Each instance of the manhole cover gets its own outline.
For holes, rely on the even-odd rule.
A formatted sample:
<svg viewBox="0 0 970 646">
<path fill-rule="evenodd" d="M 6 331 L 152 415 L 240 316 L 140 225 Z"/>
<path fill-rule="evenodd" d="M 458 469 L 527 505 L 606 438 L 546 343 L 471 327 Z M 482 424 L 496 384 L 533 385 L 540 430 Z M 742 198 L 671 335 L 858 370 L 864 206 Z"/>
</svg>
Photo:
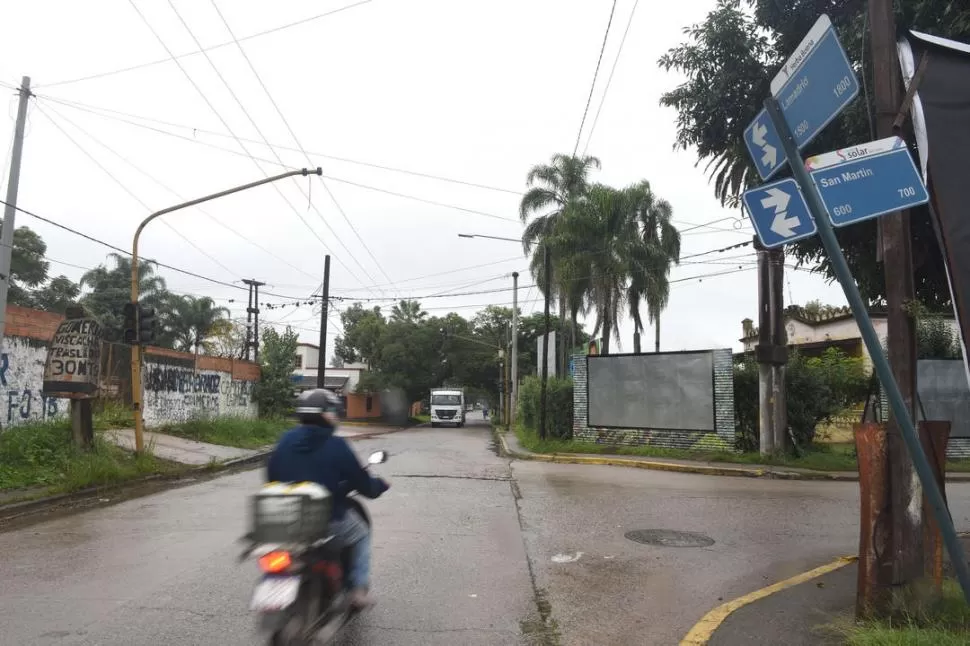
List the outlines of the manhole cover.
<svg viewBox="0 0 970 646">
<path fill-rule="evenodd" d="M 699 533 L 659 529 L 642 529 L 626 532 L 625 537 L 629 540 L 643 544 L 667 547 L 706 547 L 714 544 L 714 540 L 709 537 Z"/>
</svg>

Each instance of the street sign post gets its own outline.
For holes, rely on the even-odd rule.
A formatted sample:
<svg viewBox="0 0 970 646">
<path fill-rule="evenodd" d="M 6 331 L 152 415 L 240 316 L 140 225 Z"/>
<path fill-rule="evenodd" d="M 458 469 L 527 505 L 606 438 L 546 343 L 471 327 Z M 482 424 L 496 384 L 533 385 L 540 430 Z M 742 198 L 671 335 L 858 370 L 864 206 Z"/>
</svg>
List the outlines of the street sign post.
<svg viewBox="0 0 970 646">
<path fill-rule="evenodd" d="M 797 240 L 815 235 L 817 231 L 817 227 L 797 183 L 792 179 L 786 179 L 753 189 L 744 193 L 742 197 L 754 227 L 763 245 L 767 248 L 774 248 Z"/>
<path fill-rule="evenodd" d="M 786 120 L 793 132 L 798 149 L 802 149 L 816 137 L 859 93 L 859 83 L 827 15 L 823 14 L 811 29 L 771 82 L 771 93 L 779 102 Z M 769 179 L 786 163 L 787 156 L 782 149 L 779 133 L 763 109 L 744 132 L 744 140 L 762 179 Z"/>
<path fill-rule="evenodd" d="M 970 604 L 970 570 L 945 500 L 916 432 L 914 424 L 860 293 L 837 239 L 832 225 L 825 216 L 825 205 L 798 151 L 795 135 L 785 117 L 779 101 L 772 96 L 764 101 L 770 117 L 781 137 L 781 143 L 790 161 L 794 177 L 802 191 L 808 204 L 808 208 L 816 223 L 833 271 L 841 284 L 873 364 L 874 370 L 885 389 L 889 403 L 929 504 L 941 533 L 966 601 Z"/>
<path fill-rule="evenodd" d="M 830 219 L 835 226 L 844 226 L 929 202 L 928 193 L 904 141 L 898 137 L 890 137 L 881 140 L 820 155 L 807 160 L 806 165 L 817 188 Z"/>
</svg>

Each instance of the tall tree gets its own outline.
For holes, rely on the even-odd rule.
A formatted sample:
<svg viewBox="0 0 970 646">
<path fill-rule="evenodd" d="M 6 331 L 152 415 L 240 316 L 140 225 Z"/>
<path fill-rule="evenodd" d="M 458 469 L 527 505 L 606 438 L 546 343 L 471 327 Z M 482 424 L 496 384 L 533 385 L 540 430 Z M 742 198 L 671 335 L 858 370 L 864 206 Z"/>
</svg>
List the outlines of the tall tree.
<svg viewBox="0 0 970 646">
<path fill-rule="evenodd" d="M 13 247 L 11 251 L 11 272 L 8 296 L 9 303 L 26 307 L 31 307 L 35 305 L 32 296 L 32 290 L 41 286 L 47 279 L 49 267 L 49 262 L 45 260 L 47 245 L 39 235 L 28 227 L 24 226 L 15 229 L 13 239 Z"/>
<path fill-rule="evenodd" d="M 649 322 L 655 326 L 655 351 L 660 352 L 660 315 L 669 302 L 669 272 L 673 264 L 679 264 L 681 242 L 680 233 L 672 223 L 672 208 L 667 201 L 659 198 L 654 194 L 648 182 L 645 180 L 626 189 L 625 193 L 633 228 L 642 243 L 630 245 L 631 279 L 627 294 L 631 317 L 634 323 L 634 352 L 640 353 L 640 335 L 643 329 L 643 323 L 640 311 L 642 302 L 646 300 Z"/>
<path fill-rule="evenodd" d="M 661 97 L 661 104 L 677 110 L 677 147 L 697 151 L 698 163 L 705 162 L 718 199 L 737 207 L 741 193 L 759 180 L 743 142 L 743 131 L 759 111 L 773 75 L 815 21 L 822 7 L 830 15 L 853 66 L 870 79 L 872 67 L 865 46 L 867 4 L 861 1 L 820 3 L 816 0 L 720 0 L 702 23 L 685 28 L 686 42 L 670 50 L 660 60 L 661 67 L 679 72 L 687 80 Z M 947 306 L 950 298 L 943 262 L 926 208 L 915 209 L 911 223 L 917 298 L 935 309 Z M 970 38 L 970 5 L 952 0 L 895 0 L 897 25 L 967 42 Z M 872 303 L 882 302 L 885 292 L 883 271 L 876 261 L 875 220 L 836 230 L 838 238 L 863 295 Z M 874 139 L 871 122 L 874 106 L 863 98 L 852 103 L 804 152 L 807 156 Z M 810 237 L 787 247 L 799 262 L 815 266 L 830 279 L 835 278 L 818 237 Z"/>
<path fill-rule="evenodd" d="M 222 307 L 217 307 L 212 299 L 207 297 L 180 296 L 172 300 L 172 323 L 176 336 L 176 341 L 180 349 L 187 352 L 194 352 L 197 356 L 204 342 L 213 332 L 217 324 L 229 315 L 229 309 Z"/>
<path fill-rule="evenodd" d="M 256 384 L 255 395 L 261 416 L 274 417 L 285 415 L 292 405 L 293 395 L 293 384 L 291 377 L 295 368 L 298 336 L 290 327 L 281 333 L 271 326 L 267 326 L 262 330 L 260 359 L 261 369 L 260 381 Z"/>
<path fill-rule="evenodd" d="M 396 322 L 417 323 L 423 321 L 427 316 L 427 312 L 423 311 L 419 302 L 415 300 L 401 300 L 392 307 L 390 320 Z"/>
<path fill-rule="evenodd" d="M 625 192 L 603 185 L 595 185 L 588 190 L 586 197 L 565 215 L 556 236 L 557 244 L 571 250 L 571 259 L 589 270 L 589 302 L 596 314 L 594 333 L 602 331 L 603 353 L 608 355 L 612 336 L 618 335 L 620 310 L 627 299 L 633 249 L 643 244 L 635 234 L 634 222 L 630 216 L 629 197 Z"/>
<path fill-rule="evenodd" d="M 203 342 L 206 355 L 229 358 L 242 358 L 244 354 L 246 338 L 246 326 L 226 318 L 220 318 L 214 322 L 209 333 Z"/>
<path fill-rule="evenodd" d="M 30 294 L 31 307 L 55 313 L 64 314 L 69 306 L 76 304 L 81 290 L 80 286 L 65 276 L 61 275 L 49 280 L 47 284 L 33 290 Z"/>
<path fill-rule="evenodd" d="M 131 258 L 113 252 L 109 256 L 113 267 L 102 264 L 81 276 L 80 284 L 82 288 L 86 287 L 90 290 L 82 296 L 81 303 L 87 311 L 100 320 L 108 340 L 116 341 L 122 338 L 123 314 L 123 307 L 130 299 L 131 273 Z M 142 296 L 142 302 L 159 310 L 159 314 L 163 314 L 171 310 L 169 293 L 164 279 L 157 275 L 154 263 L 143 261 L 138 264 L 139 291 Z"/>
<path fill-rule="evenodd" d="M 527 175 L 528 189 L 520 203 L 520 217 L 524 223 L 528 222 L 522 237 L 525 253 L 532 253 L 532 272 L 544 293 L 558 300 L 560 321 L 565 322 L 567 310 L 571 313 L 574 328 L 579 313 L 583 306 L 583 289 L 570 287 L 570 278 L 575 279 L 575 271 L 568 266 L 568 257 L 555 253 L 557 249 L 550 242 L 565 214 L 571 206 L 583 199 L 589 187 L 589 176 L 592 170 L 601 168 L 599 159 L 591 156 L 578 157 L 561 154 L 557 154 L 552 157 L 550 164 L 534 166 Z M 542 255 L 547 251 L 552 254 L 553 285 L 544 285 Z M 560 339 L 560 357 L 565 358 L 565 339 Z"/>
<path fill-rule="evenodd" d="M 335 356 L 345 363 L 354 363 L 363 362 L 372 367 L 379 355 L 381 336 L 387 323 L 379 307 L 366 308 L 360 303 L 356 303 L 343 311 L 340 316 L 344 334 L 336 338 L 334 349 Z"/>
</svg>

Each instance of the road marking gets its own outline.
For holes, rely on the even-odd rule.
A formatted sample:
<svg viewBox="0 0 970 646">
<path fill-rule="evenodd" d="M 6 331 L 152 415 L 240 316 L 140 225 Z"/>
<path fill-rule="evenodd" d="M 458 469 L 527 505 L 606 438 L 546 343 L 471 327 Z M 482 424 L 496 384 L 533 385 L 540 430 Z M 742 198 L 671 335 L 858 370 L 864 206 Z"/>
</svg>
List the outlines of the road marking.
<svg viewBox="0 0 970 646">
<path fill-rule="evenodd" d="M 730 614 L 742 607 L 773 594 L 839 569 L 857 561 L 857 556 L 848 556 L 776 583 L 725 603 L 708 612 L 690 631 L 680 642 L 680 646 L 702 646 L 708 643 L 716 630 Z"/>
</svg>

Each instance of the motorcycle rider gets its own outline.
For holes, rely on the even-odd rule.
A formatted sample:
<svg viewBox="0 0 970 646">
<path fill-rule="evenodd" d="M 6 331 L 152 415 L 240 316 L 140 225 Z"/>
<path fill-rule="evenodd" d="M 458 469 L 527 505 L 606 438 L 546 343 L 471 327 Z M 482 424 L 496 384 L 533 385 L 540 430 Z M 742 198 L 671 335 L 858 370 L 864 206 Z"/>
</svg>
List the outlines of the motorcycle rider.
<svg viewBox="0 0 970 646">
<path fill-rule="evenodd" d="M 332 494 L 333 504 L 330 528 L 337 540 L 350 547 L 350 570 L 347 575 L 351 588 L 350 603 L 359 609 L 371 604 L 368 596 L 370 561 L 370 532 L 367 524 L 356 511 L 347 505 L 346 495 L 355 490 L 370 499 L 377 498 L 390 487 L 382 478 L 373 477 L 361 465 L 353 450 L 345 439 L 334 435 L 339 421 L 340 399 L 326 388 L 305 391 L 299 395 L 295 411 L 300 423 L 282 436 L 268 461 L 267 476 L 269 482 L 314 482 L 325 487 Z"/>
</svg>

